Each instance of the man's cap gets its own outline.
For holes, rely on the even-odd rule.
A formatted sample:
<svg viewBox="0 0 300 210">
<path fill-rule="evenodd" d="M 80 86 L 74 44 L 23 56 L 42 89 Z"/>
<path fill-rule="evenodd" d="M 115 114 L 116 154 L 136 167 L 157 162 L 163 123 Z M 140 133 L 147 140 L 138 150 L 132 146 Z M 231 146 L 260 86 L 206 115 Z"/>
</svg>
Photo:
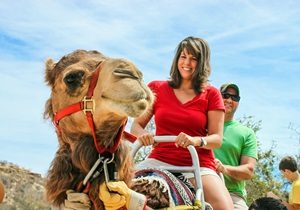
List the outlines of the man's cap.
<svg viewBox="0 0 300 210">
<path fill-rule="evenodd" d="M 236 90 L 238 96 L 240 96 L 240 92 L 238 86 L 236 84 L 232 83 L 225 83 L 227 84 L 223 84 L 220 88 L 221 93 L 222 93 L 226 92 L 228 88 L 232 88 Z"/>
</svg>

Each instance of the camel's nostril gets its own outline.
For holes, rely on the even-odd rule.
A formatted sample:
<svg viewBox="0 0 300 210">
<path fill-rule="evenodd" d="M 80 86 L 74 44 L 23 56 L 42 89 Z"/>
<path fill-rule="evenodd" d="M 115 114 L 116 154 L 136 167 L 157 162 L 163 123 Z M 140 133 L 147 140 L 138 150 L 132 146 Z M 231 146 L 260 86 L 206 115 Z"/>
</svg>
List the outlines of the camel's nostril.
<svg viewBox="0 0 300 210">
<path fill-rule="evenodd" d="M 138 106 L 139 109 L 141 110 L 145 110 L 147 107 L 147 105 L 144 101 L 142 104 L 141 102 Z"/>
</svg>

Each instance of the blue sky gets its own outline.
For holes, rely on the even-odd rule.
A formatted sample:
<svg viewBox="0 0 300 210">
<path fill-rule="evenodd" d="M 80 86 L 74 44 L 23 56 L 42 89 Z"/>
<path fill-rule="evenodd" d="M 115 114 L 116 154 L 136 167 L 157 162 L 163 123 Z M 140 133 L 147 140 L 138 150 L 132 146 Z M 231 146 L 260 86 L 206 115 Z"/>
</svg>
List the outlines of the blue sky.
<svg viewBox="0 0 300 210">
<path fill-rule="evenodd" d="M 175 48 L 179 41 L 190 35 L 204 38 L 210 43 L 212 72 L 210 79 L 212 84 L 217 87 L 226 82 L 234 82 L 239 85 L 242 99 L 236 117 L 253 116 L 256 121 L 262 120 L 262 128 L 257 134 L 263 148 L 269 148 L 273 139 L 276 143 L 276 151 L 279 155 L 300 154 L 299 136 L 288 128 L 290 123 L 299 131 L 300 121 L 300 6 L 297 0 L 274 1 L 254 0 L 250 1 L 244 0 L 120 0 L 83 1 L 79 0 L 22 0 L 18 1 L 2 0 L 0 4 L 0 117 L 1 121 L 0 132 L 0 160 L 11 162 L 33 171 L 45 174 L 57 148 L 57 141 L 52 124 L 48 121 L 43 120 L 44 105 L 51 92 L 44 82 L 44 63 L 48 57 L 57 61 L 60 57 L 77 49 L 95 49 L 111 57 L 120 57 L 132 60 L 142 70 L 146 82 L 157 79 L 163 80 L 167 79 Z"/>
</svg>

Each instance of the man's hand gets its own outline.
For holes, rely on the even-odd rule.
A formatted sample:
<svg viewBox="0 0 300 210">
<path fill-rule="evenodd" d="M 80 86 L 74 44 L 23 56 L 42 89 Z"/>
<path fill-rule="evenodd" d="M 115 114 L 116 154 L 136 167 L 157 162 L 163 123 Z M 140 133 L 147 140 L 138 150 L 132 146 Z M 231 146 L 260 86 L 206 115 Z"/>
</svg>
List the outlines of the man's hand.
<svg viewBox="0 0 300 210">
<path fill-rule="evenodd" d="M 224 166 L 220 160 L 216 159 L 215 158 L 215 163 L 216 169 L 218 173 L 223 173 L 224 174 L 226 170 L 225 166 Z"/>
<path fill-rule="evenodd" d="M 67 199 L 65 200 L 63 209 L 66 210 L 90 210 L 91 207 L 90 200 L 87 194 L 83 193 L 78 193 L 72 190 L 67 190 L 66 195 L 67 193 Z"/>
<path fill-rule="evenodd" d="M 115 210 L 120 208 L 124 206 L 126 206 L 127 210 L 141 210 L 145 209 L 146 205 L 146 197 L 143 195 L 133 191 L 127 187 L 127 185 L 122 181 L 112 181 L 110 182 L 101 184 L 99 190 L 99 196 L 100 198 L 103 202 L 107 210 Z"/>
</svg>

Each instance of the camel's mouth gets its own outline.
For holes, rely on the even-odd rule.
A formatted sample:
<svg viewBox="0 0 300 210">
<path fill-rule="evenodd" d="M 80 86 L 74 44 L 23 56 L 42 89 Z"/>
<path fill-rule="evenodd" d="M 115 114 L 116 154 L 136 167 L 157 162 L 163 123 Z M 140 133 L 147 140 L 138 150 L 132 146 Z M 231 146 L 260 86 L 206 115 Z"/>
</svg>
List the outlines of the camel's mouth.
<svg viewBox="0 0 300 210">
<path fill-rule="evenodd" d="M 114 98 L 107 96 L 103 95 L 102 97 L 103 99 L 111 101 L 118 104 L 127 104 L 132 105 L 130 104 L 142 102 L 144 101 L 148 103 L 149 99 L 150 98 L 145 97 L 135 98 Z"/>
<path fill-rule="evenodd" d="M 137 99 L 116 99 L 107 97 L 103 96 L 105 97 L 101 97 L 106 101 L 109 108 L 113 109 L 124 110 L 122 111 L 126 113 L 125 114 L 131 117 L 137 117 L 143 113 L 150 105 L 151 103 L 151 99 L 147 97 L 145 97 Z"/>
</svg>

